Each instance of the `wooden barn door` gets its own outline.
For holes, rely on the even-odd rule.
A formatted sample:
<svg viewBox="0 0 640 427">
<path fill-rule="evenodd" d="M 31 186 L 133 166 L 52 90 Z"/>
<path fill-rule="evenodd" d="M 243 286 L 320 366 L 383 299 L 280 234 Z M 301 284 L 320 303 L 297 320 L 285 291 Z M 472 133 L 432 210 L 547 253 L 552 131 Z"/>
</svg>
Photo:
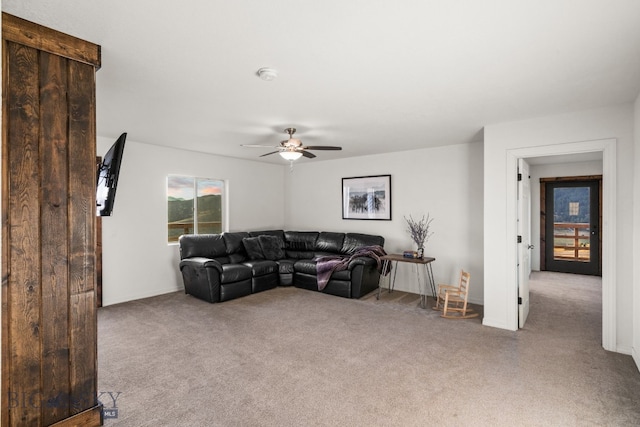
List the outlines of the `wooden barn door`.
<svg viewBox="0 0 640 427">
<path fill-rule="evenodd" d="M 3 13 L 3 117 L 2 164 L 2 426 L 11 426 L 84 425 L 100 425 L 100 407 L 97 398 L 97 334 L 95 250 L 95 72 L 100 63 L 100 47 L 24 20 Z"/>
</svg>

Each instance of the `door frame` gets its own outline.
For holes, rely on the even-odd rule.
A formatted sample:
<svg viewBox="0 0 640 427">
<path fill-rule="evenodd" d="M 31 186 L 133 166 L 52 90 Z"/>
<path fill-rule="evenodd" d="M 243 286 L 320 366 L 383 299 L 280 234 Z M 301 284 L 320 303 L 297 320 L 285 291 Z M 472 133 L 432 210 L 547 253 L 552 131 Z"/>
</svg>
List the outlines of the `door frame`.
<svg viewBox="0 0 640 427">
<path fill-rule="evenodd" d="M 514 284 L 508 288 L 507 298 L 504 303 L 507 310 L 507 316 L 513 330 L 517 330 L 518 320 L 517 287 L 517 258 L 516 254 L 517 236 L 517 168 L 518 158 L 522 158 L 567 155 L 594 152 L 602 152 L 603 184 L 602 222 L 601 227 L 603 235 L 602 246 L 602 345 L 605 350 L 616 351 L 616 320 L 617 316 L 616 303 L 616 193 L 617 186 L 616 179 L 616 138 L 546 145 L 506 150 L 506 192 L 507 196 L 506 205 L 506 212 L 507 226 L 504 244 L 507 249 L 506 254 L 505 265 L 508 282 Z"/>
<path fill-rule="evenodd" d="M 598 181 L 598 220 L 600 225 L 602 224 L 602 212 L 603 196 L 602 175 L 587 175 L 585 176 L 555 177 L 551 178 L 540 178 L 540 271 L 546 271 L 546 190 L 547 184 L 567 182 L 571 183 L 575 182 L 594 181 Z M 602 226 L 599 226 L 598 229 L 598 275 L 602 276 Z"/>
</svg>

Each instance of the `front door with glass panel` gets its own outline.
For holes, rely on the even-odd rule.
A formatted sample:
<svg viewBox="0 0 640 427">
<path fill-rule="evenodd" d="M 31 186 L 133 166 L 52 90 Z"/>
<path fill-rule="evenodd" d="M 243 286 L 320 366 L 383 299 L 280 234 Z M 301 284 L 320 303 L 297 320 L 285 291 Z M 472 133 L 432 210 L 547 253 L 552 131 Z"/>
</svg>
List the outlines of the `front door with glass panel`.
<svg viewBox="0 0 640 427">
<path fill-rule="evenodd" d="M 545 193 L 545 262 L 546 270 L 550 271 L 594 275 L 601 275 L 600 259 L 599 180 L 592 181 L 571 181 L 547 182 Z"/>
</svg>

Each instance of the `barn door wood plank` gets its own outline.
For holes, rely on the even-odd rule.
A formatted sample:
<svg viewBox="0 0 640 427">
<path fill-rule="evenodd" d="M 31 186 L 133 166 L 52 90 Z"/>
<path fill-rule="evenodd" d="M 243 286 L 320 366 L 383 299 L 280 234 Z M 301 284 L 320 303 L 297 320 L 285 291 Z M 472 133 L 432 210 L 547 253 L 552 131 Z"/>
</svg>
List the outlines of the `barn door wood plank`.
<svg viewBox="0 0 640 427">
<path fill-rule="evenodd" d="M 93 65 L 96 69 L 100 68 L 101 60 L 101 48 L 100 46 L 78 38 L 3 12 L 2 15 L 2 25 L 3 39 L 9 40 L 20 44 L 63 57 Z"/>
<path fill-rule="evenodd" d="M 69 198 L 70 232 L 69 236 L 70 254 L 69 266 L 70 274 L 70 294 L 75 294 L 94 290 L 95 284 L 95 218 L 96 214 L 95 189 L 96 176 L 94 163 L 96 150 L 95 141 L 95 94 L 89 89 L 94 86 L 95 75 L 93 67 L 75 62 L 69 62 L 69 71 Z"/>
<path fill-rule="evenodd" d="M 71 405 L 70 409 L 72 416 L 98 404 L 97 397 L 97 378 L 96 374 L 97 368 L 96 339 L 97 322 L 96 313 L 95 293 L 92 291 L 70 296 L 70 333 L 71 343 L 70 360 L 71 370 L 70 374 L 71 392 Z"/>
<path fill-rule="evenodd" d="M 8 45 L 3 39 L 2 70 L 2 92 L 5 96 L 2 103 L 2 155 L 1 159 L 2 167 L 2 179 L 0 179 L 0 183 L 2 191 L 0 204 L 2 225 L 2 242 L 0 246 L 2 256 L 1 260 L 2 278 L 2 337 L 2 369 L 1 392 L 3 396 L 6 396 L 9 388 L 8 379 L 10 374 L 9 333 L 8 287 L 9 273 L 9 224 L 8 219 L 9 191 L 9 180 L 6 171 L 9 171 L 8 127 L 9 117 L 8 113 L 9 95 L 8 85 L 9 77 Z M 8 425 L 9 415 L 9 405 L 4 403 L 0 407 L 0 420 L 5 420 L 5 424 Z M 0 402 L 4 402 L 1 397 Z"/>
<path fill-rule="evenodd" d="M 6 403 L 9 407 L 10 425 L 21 426 L 40 425 L 41 375 L 41 328 L 40 309 L 41 301 L 39 205 L 39 125 L 38 51 L 12 43 L 6 43 L 9 58 L 7 114 L 9 171 L 8 176 L 11 196 L 8 207 L 9 236 L 8 271 L 8 327 L 10 354 L 5 363 L 9 363 L 11 372 L 20 373 L 3 380 L 8 381 Z"/>
<path fill-rule="evenodd" d="M 68 173 L 67 126 L 67 60 L 61 57 L 42 52 L 40 56 L 41 60 L 40 75 L 41 88 L 40 103 L 40 122 L 41 130 L 40 153 L 42 177 L 41 187 L 42 195 L 41 206 L 42 298 L 42 316 L 44 320 L 42 328 L 43 364 L 43 397 L 46 402 L 48 410 L 43 412 L 43 425 L 49 425 L 69 417 L 69 335 L 68 312 L 69 299 L 68 290 L 68 257 L 66 239 L 68 232 L 68 204 L 67 199 Z"/>
<path fill-rule="evenodd" d="M 97 350 L 97 320 L 95 286 L 95 178 L 95 96 L 93 88 L 95 84 L 95 70 L 92 66 L 70 61 L 68 74 L 69 118 L 69 221 L 70 225 L 69 242 L 69 271 L 70 277 L 69 290 L 71 298 L 70 328 L 71 334 L 71 393 L 73 402 L 83 402 L 78 408 L 71 408 L 71 413 L 77 413 L 96 404 L 97 396 L 96 356 Z"/>
</svg>

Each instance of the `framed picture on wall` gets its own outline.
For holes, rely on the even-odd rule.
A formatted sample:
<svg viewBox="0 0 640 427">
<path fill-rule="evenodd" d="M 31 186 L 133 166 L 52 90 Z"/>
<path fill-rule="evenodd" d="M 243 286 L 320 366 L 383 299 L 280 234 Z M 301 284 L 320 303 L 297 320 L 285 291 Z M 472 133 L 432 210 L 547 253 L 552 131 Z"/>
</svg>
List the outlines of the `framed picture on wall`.
<svg viewBox="0 0 640 427">
<path fill-rule="evenodd" d="M 391 220 L 391 175 L 379 175 L 375 176 L 369 176 L 342 178 L 342 218 L 347 219 L 370 220 Z"/>
</svg>

